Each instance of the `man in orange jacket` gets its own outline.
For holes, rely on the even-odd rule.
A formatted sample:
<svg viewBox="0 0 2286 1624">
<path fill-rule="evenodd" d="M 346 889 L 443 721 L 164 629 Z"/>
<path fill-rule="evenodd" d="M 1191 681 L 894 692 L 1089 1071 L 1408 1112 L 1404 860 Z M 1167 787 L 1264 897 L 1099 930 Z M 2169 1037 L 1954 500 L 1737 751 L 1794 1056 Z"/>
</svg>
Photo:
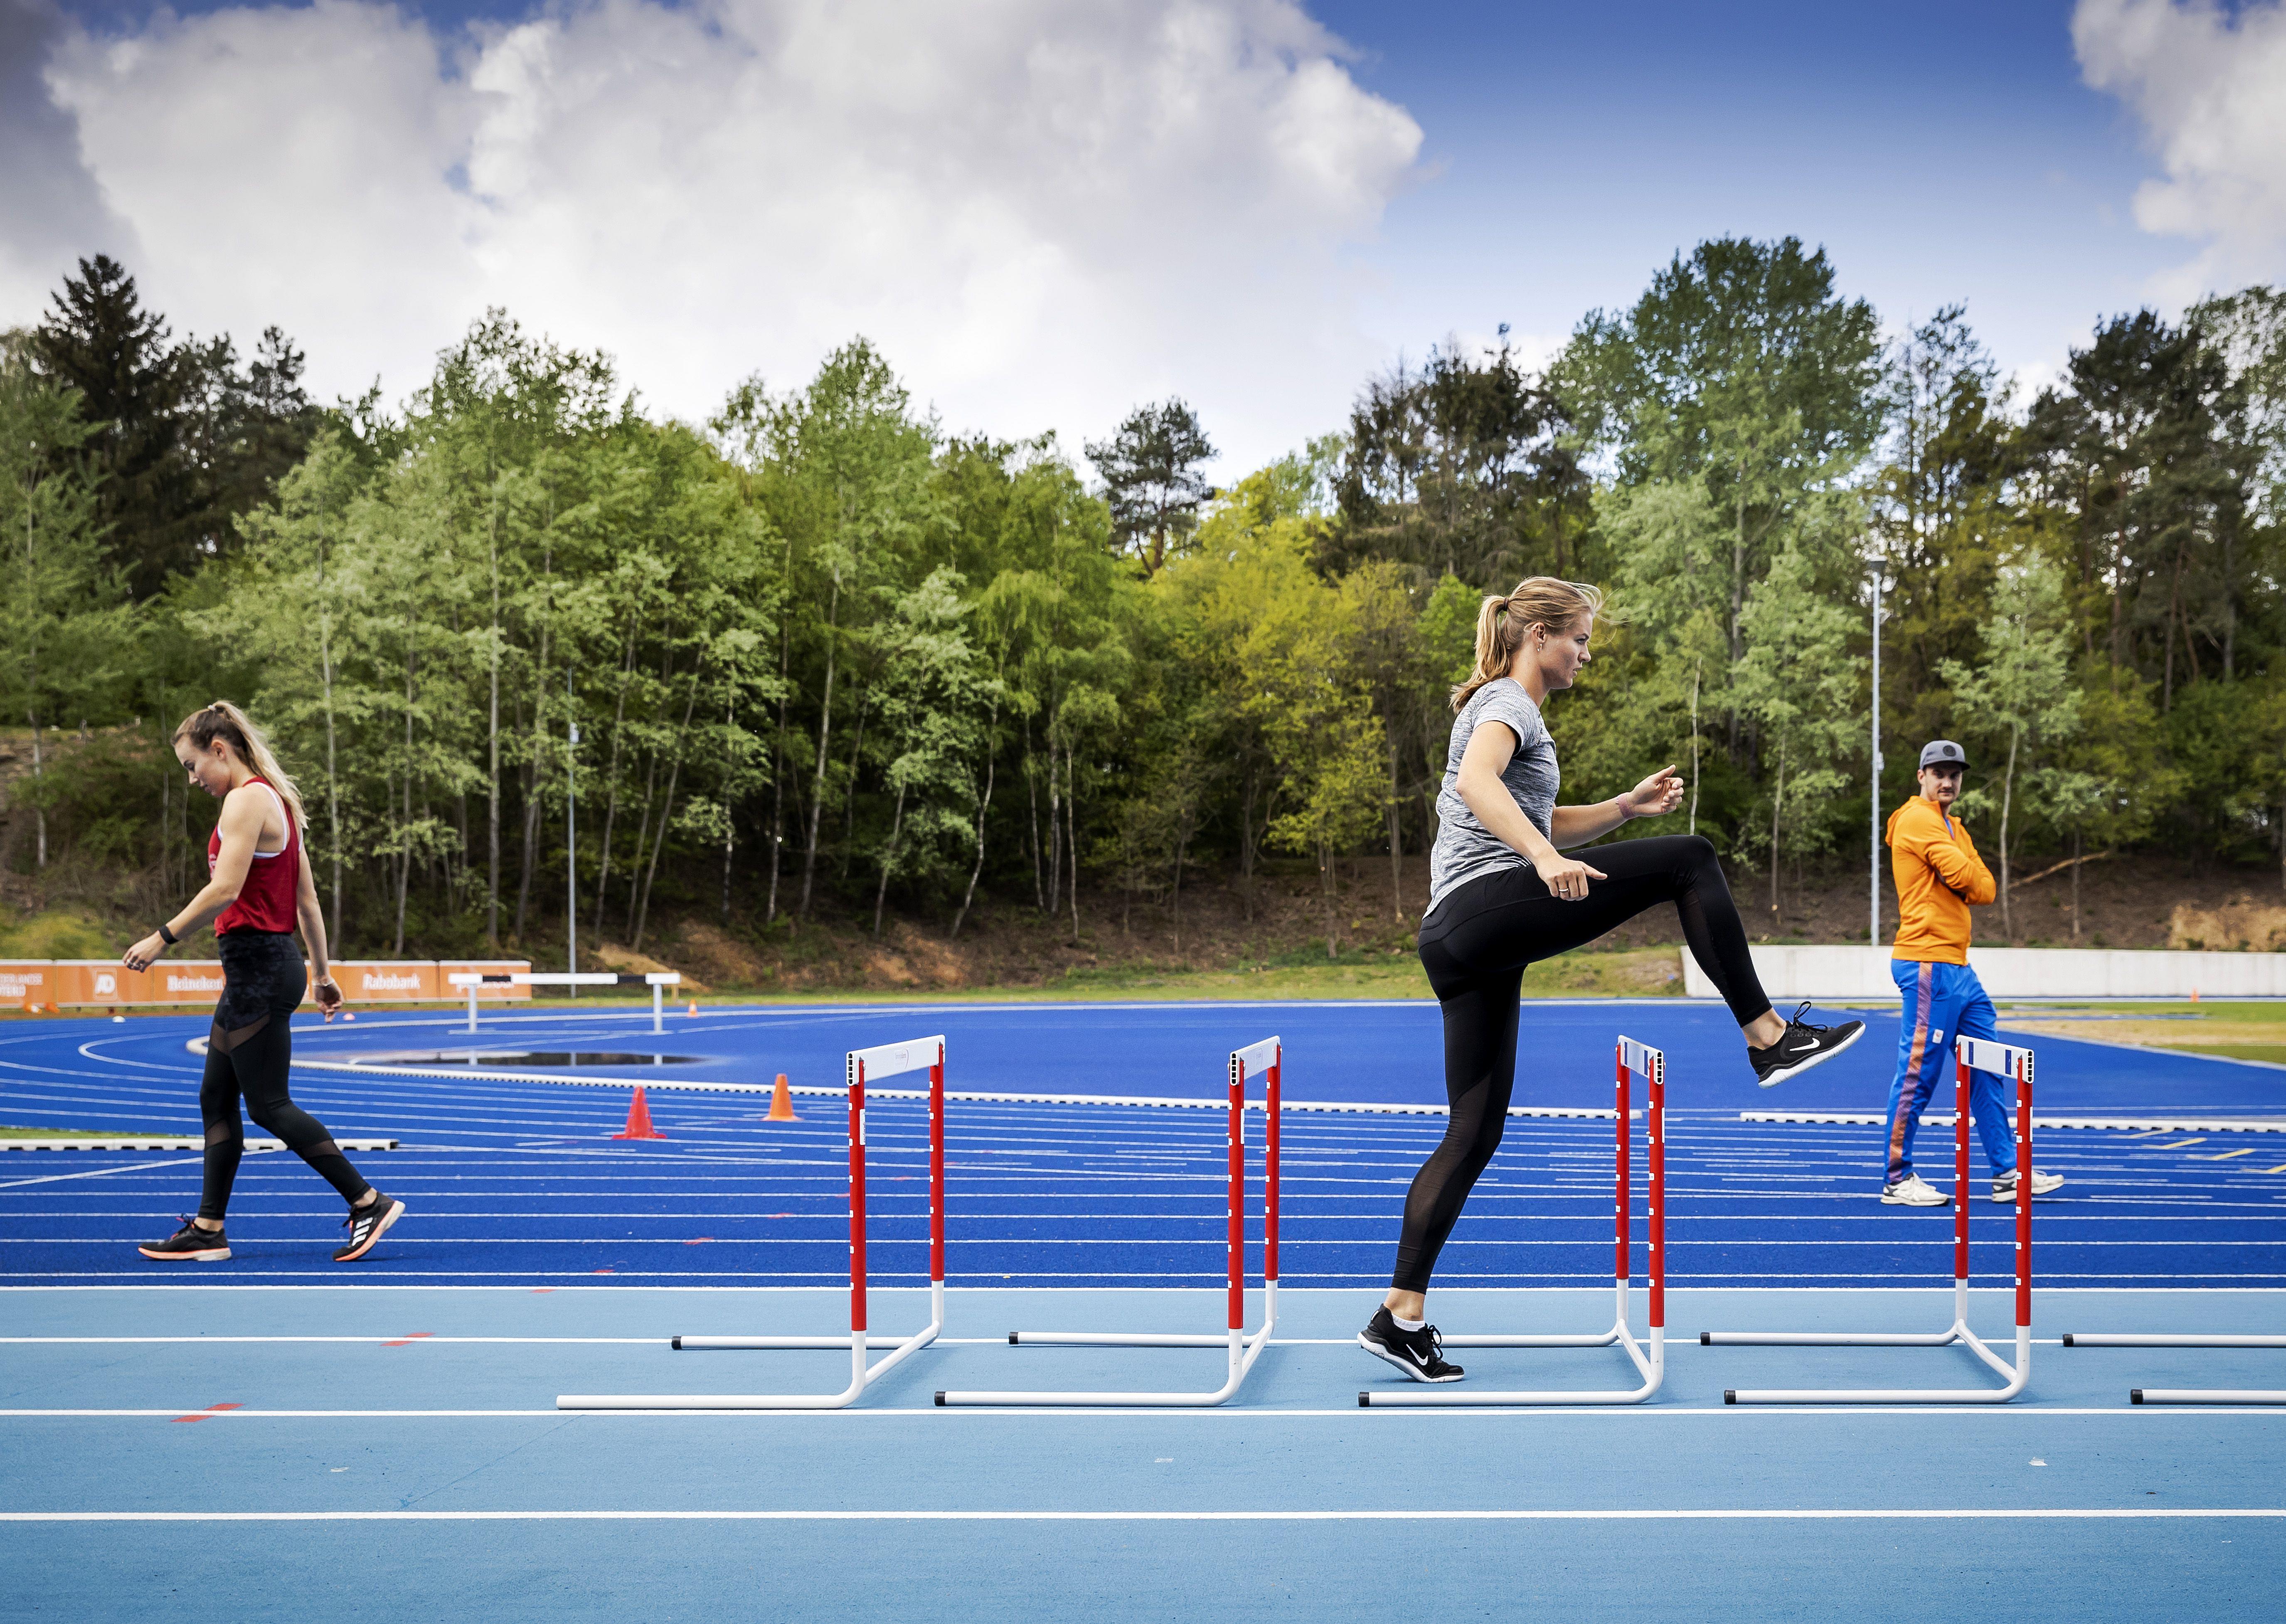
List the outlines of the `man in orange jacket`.
<svg viewBox="0 0 2286 1624">
<path fill-rule="evenodd" d="M 1885 829 L 1901 908 L 1891 971 L 1904 999 L 1898 1068 L 1890 1092 L 1887 1117 L 1887 1169 L 1881 1201 L 1886 1204 L 1935 1207 L 1951 1199 L 1914 1173 L 1911 1152 L 1916 1128 L 1958 1037 L 1998 1040 L 1995 1012 L 1967 957 L 1972 934 L 1969 909 L 1993 902 L 1997 889 L 1965 826 L 1951 815 L 1967 769 L 1965 753 L 1957 743 L 1941 739 L 1924 745 L 1917 776 L 1919 792 L 1893 813 Z M 1972 1073 L 1972 1116 L 1992 1169 L 1994 1201 L 2014 1202 L 2018 1179 L 2009 1106 L 1993 1073 Z M 2061 1176 L 2032 1172 L 2035 1195 L 2061 1187 Z"/>
</svg>

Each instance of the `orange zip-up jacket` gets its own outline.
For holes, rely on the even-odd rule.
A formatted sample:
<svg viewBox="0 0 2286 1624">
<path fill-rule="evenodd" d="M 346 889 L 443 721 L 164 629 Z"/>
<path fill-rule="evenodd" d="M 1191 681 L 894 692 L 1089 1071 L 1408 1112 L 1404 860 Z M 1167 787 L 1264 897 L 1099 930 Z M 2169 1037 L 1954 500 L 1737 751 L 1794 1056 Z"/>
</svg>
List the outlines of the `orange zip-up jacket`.
<svg viewBox="0 0 2286 1624">
<path fill-rule="evenodd" d="M 1886 825 L 1885 839 L 1891 849 L 1893 873 L 1899 901 L 1900 923 L 1892 954 L 1896 959 L 1967 965 L 1971 934 L 1970 906 L 1990 904 L 1997 895 L 1994 878 L 1978 854 L 1966 826 L 1924 797 L 1916 794 L 1894 812 Z"/>
</svg>

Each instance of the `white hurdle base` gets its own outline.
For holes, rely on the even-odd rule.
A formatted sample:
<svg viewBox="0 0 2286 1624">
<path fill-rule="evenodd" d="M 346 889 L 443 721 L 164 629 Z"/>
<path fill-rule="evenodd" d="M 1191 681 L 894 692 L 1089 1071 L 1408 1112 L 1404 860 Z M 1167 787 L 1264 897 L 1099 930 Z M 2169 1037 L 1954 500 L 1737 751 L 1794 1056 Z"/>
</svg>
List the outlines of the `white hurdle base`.
<svg viewBox="0 0 2286 1624">
<path fill-rule="evenodd" d="M 650 1411 L 839 1410 L 847 1407 L 905 1359 L 935 1343 L 945 1323 L 944 1038 L 938 1037 L 849 1052 L 846 1057 L 848 1116 L 850 1257 L 850 1329 L 846 1335 L 824 1336 L 674 1336 L 670 1345 L 677 1352 L 849 1349 L 851 1379 L 840 1392 L 826 1394 L 737 1394 L 558 1395 L 559 1410 Z M 868 1328 L 866 1132 L 864 1114 L 866 1081 L 924 1068 L 929 1075 L 929 1260 L 931 1320 L 923 1329 L 901 1338 L 876 1338 Z M 871 1350 L 887 1344 L 887 1356 L 869 1364 Z"/>
<path fill-rule="evenodd" d="M 745 1351 L 848 1348 L 852 1358 L 850 1384 L 836 1394 L 694 1395 L 558 1395 L 557 1409 L 605 1411 L 698 1410 L 709 1411 L 769 1410 L 828 1410 L 846 1408 L 903 1360 L 934 1343 L 944 1324 L 944 1288 L 942 1281 L 931 1282 L 932 1320 L 923 1329 L 901 1339 L 855 1332 L 840 1336 L 750 1338 L 676 1336 L 670 1342 L 677 1351 Z M 895 1350 L 875 1363 L 867 1363 L 871 1348 L 891 1344 Z"/>
<path fill-rule="evenodd" d="M 1226 1241 L 1227 1329 L 1220 1335 L 1130 1332 L 1010 1332 L 1010 1344 L 1226 1349 L 1226 1376 L 1220 1387 L 1208 1391 L 940 1391 L 934 1395 L 936 1407 L 1208 1407 L 1220 1406 L 1234 1396 L 1274 1334 L 1278 1314 L 1281 1047 L 1273 1037 L 1230 1053 L 1226 1077 L 1227 1148 Z M 1265 1196 L 1263 1322 L 1256 1332 L 1244 1330 L 1244 1172 L 1246 1081 L 1257 1073 L 1265 1076 L 1264 1183 Z"/>
<path fill-rule="evenodd" d="M 1259 1329 L 1250 1333 L 1234 1328 L 1222 1335 L 1185 1334 L 1050 1332 L 1010 1332 L 1011 1344 L 1191 1348 L 1224 1347 L 1227 1351 L 1226 1380 L 1219 1388 L 1208 1391 L 947 1391 L 935 1393 L 935 1405 L 944 1407 L 999 1405 L 1025 1407 L 1209 1407 L 1219 1406 L 1235 1395 L 1275 1331 L 1277 1318 L 1276 1282 L 1265 1284 L 1264 1320 Z"/>
<path fill-rule="evenodd" d="M 1614 1326 L 1600 1335 L 1462 1335 L 1441 1339 L 1448 1348 L 1548 1349 L 1620 1348 L 1641 1376 L 1641 1384 L 1631 1390 L 1494 1391 L 1441 1384 L 1360 1390 L 1360 1407 L 1543 1407 L 1622 1405 L 1645 1402 L 1661 1389 L 1665 1370 L 1665 1281 L 1664 1052 L 1622 1035 L 1615 1047 L 1614 1285 L 1616 1297 Z M 1631 1076 L 1641 1076 L 1646 1083 L 1645 1134 L 1649 1200 L 1646 1213 L 1648 1331 L 1640 1340 L 1630 1330 L 1629 1226 L 1632 1200 L 1629 1088 Z"/>
<path fill-rule="evenodd" d="M 1438 1385 L 1360 1391 L 1360 1407 L 1547 1407 L 1636 1404 L 1649 1400 L 1662 1387 L 1665 1368 L 1665 1327 L 1653 1325 L 1640 1341 L 1632 1332 L 1628 1321 L 1628 1289 L 1622 1285 L 1617 1320 L 1612 1329 L 1599 1335 L 1504 1336 L 1474 1335 L 1442 1338 L 1448 1348 L 1568 1349 L 1616 1347 L 1626 1354 L 1643 1381 L 1633 1390 L 1493 1391 Z"/>
<path fill-rule="evenodd" d="M 2286 1336 L 2066 1333 L 2061 1339 L 2065 1347 L 2157 1347 L 2286 1349 Z M 2130 1402 L 2138 1405 L 2227 1405 L 2268 1407 L 2286 1406 L 2286 1390 L 2166 1389 L 2131 1388 Z"/>
<path fill-rule="evenodd" d="M 1934 1389 L 1876 1389 L 1725 1390 L 1725 1404 L 1911 1403 L 1998 1403 L 2011 1400 L 2022 1391 L 2029 1379 L 2031 1344 L 2029 1323 L 2015 1327 L 2014 1363 L 2004 1360 L 1967 1325 L 1967 1292 L 1965 1283 L 1956 1283 L 1955 1320 L 1947 1330 L 1933 1333 L 1838 1333 L 1701 1332 L 1701 1345 L 1936 1347 L 1960 1346 L 1967 1350 L 2002 1377 L 2006 1384 L 1999 1388 Z"/>
<path fill-rule="evenodd" d="M 1963 1347 L 2004 1379 L 2000 1388 L 1948 1388 L 1725 1390 L 1725 1404 L 1993 1404 L 2008 1402 L 2025 1391 L 2030 1370 L 2032 1101 L 2033 1051 L 1969 1037 L 1955 1039 L 1956 1078 L 1953 1316 L 1947 1330 L 1930 1333 L 1701 1332 L 1701 1345 L 1907 1347 Z M 2021 1171 L 2014 1206 L 2014 1361 L 2009 1363 L 1968 1325 L 1971 1084 L 1973 1070 L 1992 1071 L 2015 1079 L 2015 1162 Z"/>
</svg>

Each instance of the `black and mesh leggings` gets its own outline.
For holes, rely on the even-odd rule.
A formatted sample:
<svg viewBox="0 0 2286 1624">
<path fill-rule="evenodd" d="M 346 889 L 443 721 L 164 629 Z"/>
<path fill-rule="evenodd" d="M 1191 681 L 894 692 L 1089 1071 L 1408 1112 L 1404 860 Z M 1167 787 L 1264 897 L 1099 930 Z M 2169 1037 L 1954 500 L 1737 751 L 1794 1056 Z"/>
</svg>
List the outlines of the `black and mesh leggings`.
<svg viewBox="0 0 2286 1624">
<path fill-rule="evenodd" d="M 1392 1284 L 1398 1290 L 1426 1291 L 1438 1257 L 1471 1189 L 1502 1140 L 1516 1071 L 1522 974 L 1528 965 L 1584 945 L 1661 902 L 1675 903 L 1688 950 L 1719 989 L 1742 1028 L 1770 1010 L 1752 965 L 1743 926 L 1710 842 L 1692 835 L 1620 841 L 1577 854 L 1609 878 L 1592 881 L 1586 900 L 1556 900 L 1532 869 L 1506 869 L 1465 883 L 1443 899 L 1423 924 L 1419 952 L 1442 1010 L 1449 1122 L 1445 1137 L 1415 1177 L 1407 1199 Z"/>
<path fill-rule="evenodd" d="M 325 1127 L 292 1101 L 288 1090 L 291 1044 L 289 1017 L 304 995 L 306 976 L 299 950 L 291 934 L 235 931 L 218 938 L 226 983 L 215 1013 L 200 1094 L 205 1143 L 201 1218 L 223 1220 L 245 1145 L 239 1101 L 258 1126 L 280 1139 L 352 1203 L 370 1187 L 341 1152 Z"/>
</svg>

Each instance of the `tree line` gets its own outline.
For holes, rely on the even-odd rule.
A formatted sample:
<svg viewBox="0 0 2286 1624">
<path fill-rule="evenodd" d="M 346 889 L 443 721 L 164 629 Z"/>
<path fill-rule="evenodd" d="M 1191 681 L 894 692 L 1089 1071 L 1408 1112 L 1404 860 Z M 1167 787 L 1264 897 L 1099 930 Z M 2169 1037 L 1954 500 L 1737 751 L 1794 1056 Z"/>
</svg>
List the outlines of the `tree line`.
<svg viewBox="0 0 2286 1624">
<path fill-rule="evenodd" d="M 641 948 L 666 917 L 706 913 L 750 934 L 906 915 L 957 937 L 984 907 L 1033 909 L 1071 930 L 1155 908 L 1181 926 L 1186 887 L 1228 876 L 1248 898 L 1272 863 L 1318 876 L 1329 954 L 1363 895 L 1409 919 L 1478 598 L 1536 572 L 1601 582 L 1615 611 L 1580 690 L 1550 709 L 1572 799 L 1594 800 L 1671 761 L 1689 777 L 1688 824 L 1757 874 L 1769 906 L 1868 825 L 1871 614 L 1882 603 L 1883 809 L 1912 792 L 1912 745 L 1944 735 L 1971 748 L 1978 830 L 2005 873 L 2142 846 L 2286 866 L 2286 633 L 2278 590 L 2286 450 L 2286 298 L 2267 288 L 2101 320 L 2051 386 L 2020 399 L 1956 306 L 1894 341 L 1801 242 L 1722 239 L 1675 257 L 1627 310 L 1590 311 L 1545 370 L 1449 342 L 1363 383 L 1346 422 L 1269 466 L 1211 481 L 1212 440 L 1183 401 L 1148 404 L 1076 459 L 1051 435 L 1018 442 L 947 431 L 862 338 L 792 388 L 745 380 L 705 423 L 654 417 L 606 355 L 564 347 L 492 311 L 440 354 L 431 379 L 403 403 L 310 401 L 298 349 L 273 327 L 244 363 L 229 338 L 176 340 L 114 261 L 83 261 L 40 326 L 0 346 L 0 699 L 27 744 L 0 862 L 98 899 L 188 884 L 210 808 L 186 799 L 163 734 L 192 706 L 230 696 L 267 721 L 305 792 L 312 862 L 339 935 L 354 951 L 467 950 L 559 940 L 570 899 L 587 930 Z"/>
</svg>

